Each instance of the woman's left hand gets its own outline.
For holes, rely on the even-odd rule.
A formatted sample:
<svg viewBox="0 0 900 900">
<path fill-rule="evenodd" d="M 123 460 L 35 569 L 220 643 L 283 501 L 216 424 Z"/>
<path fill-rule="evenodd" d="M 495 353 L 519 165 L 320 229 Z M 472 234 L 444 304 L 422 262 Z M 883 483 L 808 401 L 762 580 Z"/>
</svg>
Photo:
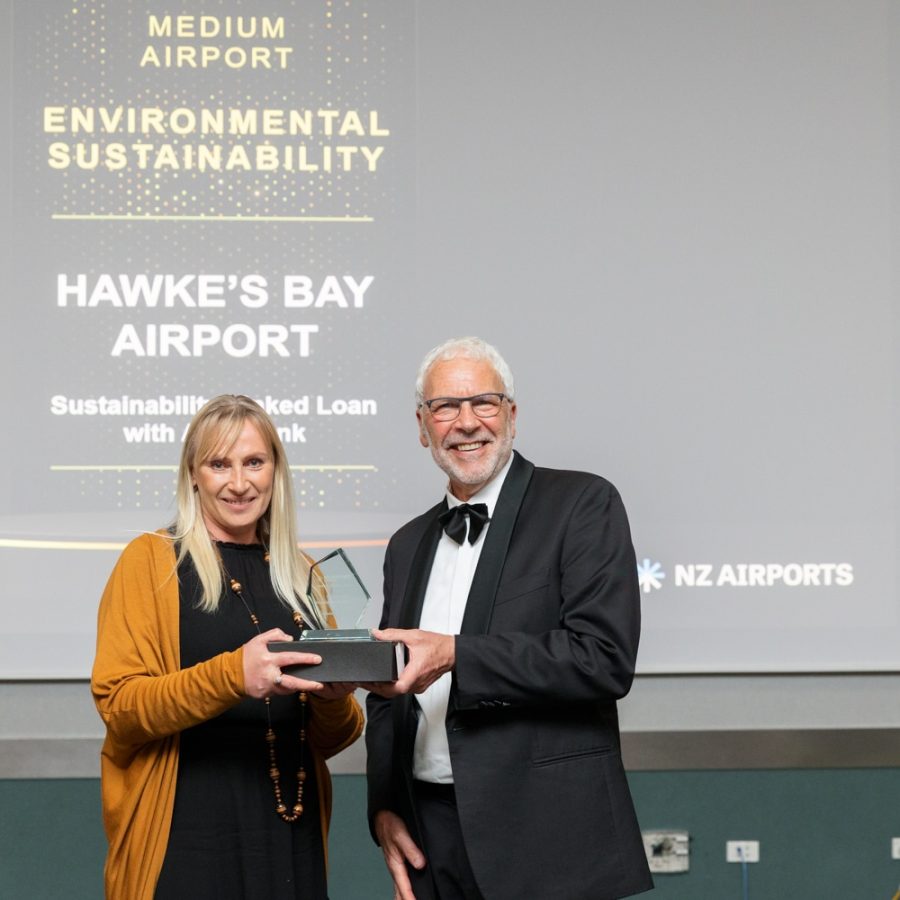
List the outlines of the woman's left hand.
<svg viewBox="0 0 900 900">
<path fill-rule="evenodd" d="M 323 683 L 315 680 L 290 675 L 281 668 L 294 665 L 308 665 L 307 673 L 314 677 L 316 664 L 321 663 L 321 656 L 312 653 L 288 651 L 272 652 L 268 650 L 268 642 L 294 640 L 289 635 L 279 629 L 272 629 L 248 641 L 244 646 L 244 662 L 245 690 L 249 696 L 260 698 L 277 695 L 285 695 L 304 691 L 326 700 L 341 699 L 354 691 L 359 686 L 351 682 L 341 682 Z"/>
<path fill-rule="evenodd" d="M 282 666 L 303 665 L 310 665 L 310 675 L 315 671 L 314 666 L 322 661 L 318 654 L 288 651 L 282 652 L 273 652 L 268 650 L 269 642 L 292 641 L 292 637 L 279 629 L 272 629 L 253 638 L 243 645 L 243 660 L 245 691 L 247 695 L 260 699 L 274 695 L 283 695 L 304 691 L 318 693 L 326 687 L 321 682 L 294 677 L 282 671 Z"/>
</svg>

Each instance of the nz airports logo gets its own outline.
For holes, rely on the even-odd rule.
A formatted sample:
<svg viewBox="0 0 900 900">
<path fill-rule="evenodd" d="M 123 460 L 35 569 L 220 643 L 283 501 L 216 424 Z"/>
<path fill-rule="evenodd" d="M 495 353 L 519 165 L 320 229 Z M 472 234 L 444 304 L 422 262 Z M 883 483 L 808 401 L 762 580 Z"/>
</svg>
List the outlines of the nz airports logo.
<svg viewBox="0 0 900 900">
<path fill-rule="evenodd" d="M 641 590 L 645 593 L 660 589 L 666 576 L 659 562 L 653 562 L 648 558 L 644 558 L 638 566 L 638 580 Z"/>
<path fill-rule="evenodd" d="M 851 563 L 770 562 L 766 563 L 725 563 L 716 565 L 708 563 L 674 564 L 673 577 L 669 583 L 674 587 L 706 588 L 719 587 L 753 588 L 758 587 L 847 587 L 854 582 L 854 571 Z M 638 583 L 642 592 L 647 594 L 662 589 L 667 576 L 661 563 L 646 557 L 637 566 Z"/>
</svg>

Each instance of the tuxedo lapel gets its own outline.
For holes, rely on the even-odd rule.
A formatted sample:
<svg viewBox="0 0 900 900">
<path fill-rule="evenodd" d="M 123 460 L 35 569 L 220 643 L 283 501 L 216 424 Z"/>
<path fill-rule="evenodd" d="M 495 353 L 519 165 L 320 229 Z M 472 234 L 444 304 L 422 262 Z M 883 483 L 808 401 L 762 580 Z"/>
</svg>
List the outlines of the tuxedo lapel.
<svg viewBox="0 0 900 900">
<path fill-rule="evenodd" d="M 490 624 L 494 601 L 512 535 L 520 509 L 534 469 L 533 465 L 515 452 L 512 464 L 501 489 L 487 532 L 482 550 L 469 593 L 461 629 L 462 634 L 486 633 Z"/>
<path fill-rule="evenodd" d="M 396 627 L 413 629 L 418 628 L 426 589 L 436 551 L 442 531 L 438 516 L 448 508 L 445 499 L 429 511 L 430 517 L 414 554 L 401 609 Z"/>
</svg>

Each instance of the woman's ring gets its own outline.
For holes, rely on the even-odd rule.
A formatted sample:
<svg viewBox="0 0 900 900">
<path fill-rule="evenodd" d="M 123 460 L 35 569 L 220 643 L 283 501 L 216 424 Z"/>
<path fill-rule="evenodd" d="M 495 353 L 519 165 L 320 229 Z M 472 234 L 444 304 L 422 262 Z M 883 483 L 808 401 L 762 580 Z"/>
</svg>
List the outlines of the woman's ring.
<svg viewBox="0 0 900 900">
<path fill-rule="evenodd" d="M 280 686 L 282 682 L 283 677 L 283 673 L 279 671 L 279 672 L 276 677 L 275 676 L 274 682 L 276 686 Z"/>
</svg>

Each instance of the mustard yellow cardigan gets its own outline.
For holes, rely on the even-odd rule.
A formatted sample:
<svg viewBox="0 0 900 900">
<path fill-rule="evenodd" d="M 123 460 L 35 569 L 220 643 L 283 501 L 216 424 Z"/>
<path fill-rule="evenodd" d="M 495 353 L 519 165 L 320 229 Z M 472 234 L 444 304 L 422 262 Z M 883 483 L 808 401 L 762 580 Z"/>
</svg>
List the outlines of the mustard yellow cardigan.
<svg viewBox="0 0 900 900">
<path fill-rule="evenodd" d="M 97 649 L 91 683 L 94 700 L 107 729 L 101 755 L 101 784 L 104 827 L 110 844 L 104 874 L 107 900 L 152 900 L 165 855 L 174 804 L 180 731 L 218 715 L 244 698 L 242 649 L 226 652 L 185 670 L 179 668 L 179 597 L 173 541 L 163 533 L 141 535 L 126 547 L 109 579 L 99 607 Z M 325 760 L 353 742 L 363 730 L 363 713 L 352 696 L 329 702 L 312 696 L 308 737 L 319 787 L 321 828 L 326 838 L 331 810 L 331 783 Z"/>
</svg>

